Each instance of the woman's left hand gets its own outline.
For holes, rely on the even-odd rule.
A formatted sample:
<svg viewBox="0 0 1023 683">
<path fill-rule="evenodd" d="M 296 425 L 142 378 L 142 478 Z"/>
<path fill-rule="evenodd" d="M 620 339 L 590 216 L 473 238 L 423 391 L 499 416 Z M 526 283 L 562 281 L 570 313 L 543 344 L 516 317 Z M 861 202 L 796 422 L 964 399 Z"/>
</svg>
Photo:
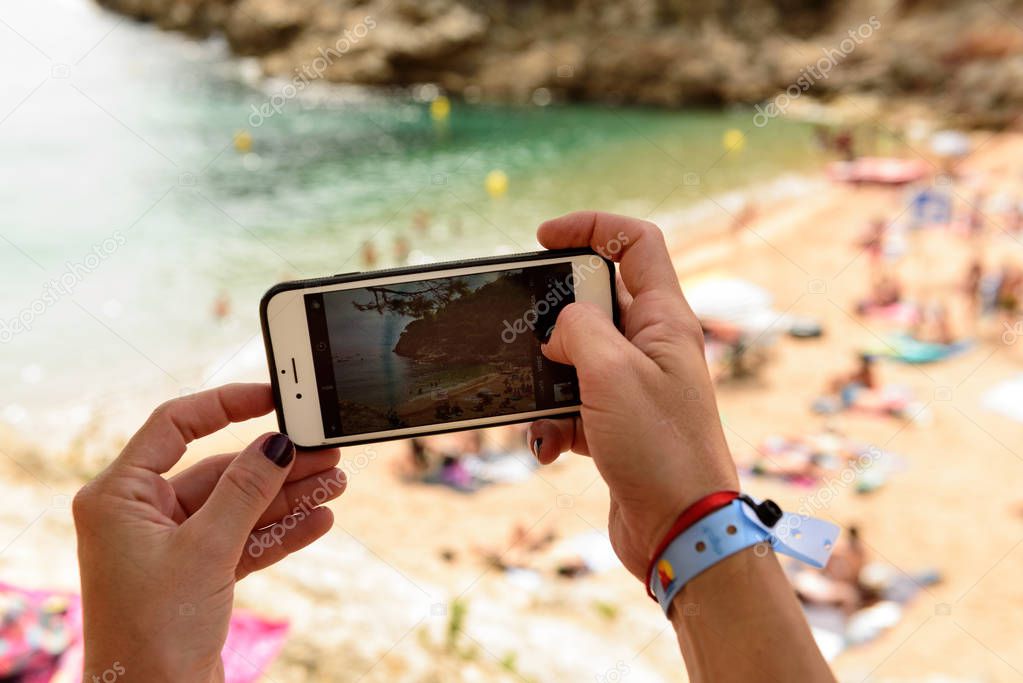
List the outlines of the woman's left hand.
<svg viewBox="0 0 1023 683">
<path fill-rule="evenodd" d="M 221 654 L 227 635 L 236 580 L 269 566 L 323 536 L 333 526 L 333 512 L 320 505 L 339 496 L 347 485 L 336 448 L 302 453 L 296 459 L 294 445 L 283 435 L 271 433 L 261 436 L 241 452 L 207 458 L 170 478 L 162 476 L 178 462 L 190 441 L 221 430 L 230 424 L 263 415 L 273 410 L 270 387 L 263 384 L 233 384 L 170 401 L 158 407 L 113 463 L 76 495 L 73 505 L 82 585 L 86 655 L 84 680 L 125 675 L 127 680 L 208 682 L 224 680 Z"/>
</svg>

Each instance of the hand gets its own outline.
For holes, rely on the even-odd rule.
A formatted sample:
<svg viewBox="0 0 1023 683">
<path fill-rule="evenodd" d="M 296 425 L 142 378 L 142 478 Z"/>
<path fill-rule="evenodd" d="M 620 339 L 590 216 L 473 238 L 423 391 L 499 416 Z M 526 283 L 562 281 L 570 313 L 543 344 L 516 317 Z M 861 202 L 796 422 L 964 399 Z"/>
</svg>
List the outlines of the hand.
<svg viewBox="0 0 1023 683">
<path fill-rule="evenodd" d="M 537 232 L 540 243 L 550 249 L 588 246 L 620 262 L 618 293 L 622 332 L 617 329 L 606 313 L 593 305 L 574 303 L 563 308 L 543 353 L 551 360 L 576 366 L 582 404 L 580 418 L 538 420 L 530 426 L 529 441 L 541 463 L 548 464 L 568 449 L 591 457 L 610 490 L 609 534 L 614 549 L 627 569 L 645 582 L 647 566 L 662 537 L 684 508 L 710 492 L 739 489 L 737 474 L 725 440 L 705 359 L 701 327 L 684 298 L 661 231 L 649 222 L 604 213 L 578 212 L 543 223 Z M 611 255 L 609 244 L 623 247 Z"/>
<path fill-rule="evenodd" d="M 227 635 L 235 582 L 251 572 L 270 566 L 325 534 L 333 524 L 332 511 L 319 505 L 340 495 L 347 484 L 336 448 L 302 454 L 296 460 L 294 445 L 283 435 L 266 433 L 241 452 L 207 458 L 170 478 L 162 476 L 181 459 L 189 442 L 235 423 L 265 414 L 273 409 L 270 387 L 262 384 L 233 384 L 168 402 L 158 408 L 129 442 L 117 459 L 74 497 L 73 510 L 77 532 L 84 614 L 86 680 L 118 665 L 135 681 L 223 681 L 221 654 Z"/>
</svg>

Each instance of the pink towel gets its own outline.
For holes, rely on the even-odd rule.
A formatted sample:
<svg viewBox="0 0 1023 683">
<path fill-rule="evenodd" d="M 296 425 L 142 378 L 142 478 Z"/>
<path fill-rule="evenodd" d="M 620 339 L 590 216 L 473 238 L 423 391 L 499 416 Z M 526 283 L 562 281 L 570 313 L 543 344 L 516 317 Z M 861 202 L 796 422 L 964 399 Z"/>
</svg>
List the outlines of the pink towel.
<svg viewBox="0 0 1023 683">
<path fill-rule="evenodd" d="M 0 581 L 0 599 L 4 600 L 8 613 L 0 615 L 0 676 L 21 675 L 23 683 L 82 683 L 83 656 L 81 603 L 79 597 L 73 593 L 27 590 Z M 289 626 L 286 620 L 270 620 L 238 609 L 232 616 L 227 640 L 222 653 L 226 683 L 255 683 L 278 655 L 287 636 Z M 49 652 L 41 646 L 40 635 L 45 635 L 45 642 L 50 648 Z M 52 651 L 59 647 L 62 651 L 58 656 Z M 112 669 L 112 676 L 118 675 L 116 669 Z"/>
</svg>

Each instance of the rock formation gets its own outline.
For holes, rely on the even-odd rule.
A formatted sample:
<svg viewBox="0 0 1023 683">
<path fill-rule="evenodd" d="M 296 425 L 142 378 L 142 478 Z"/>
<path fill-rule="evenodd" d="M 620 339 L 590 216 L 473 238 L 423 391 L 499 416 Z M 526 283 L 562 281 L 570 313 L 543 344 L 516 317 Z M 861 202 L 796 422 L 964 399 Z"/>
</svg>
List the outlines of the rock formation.
<svg viewBox="0 0 1023 683">
<path fill-rule="evenodd" d="M 974 3 L 967 0 L 860 0 L 850 3 L 833 0 L 371 0 L 98 0 L 102 5 L 144 21 L 197 36 L 224 34 L 234 53 L 258 57 L 265 74 L 287 78 L 303 73 L 335 82 L 402 86 L 428 82 L 469 100 L 546 101 L 554 99 L 670 106 L 764 102 L 804 79 L 814 97 L 826 99 L 837 94 L 862 93 L 915 99 L 968 125 L 1003 126 L 1012 123 L 1023 101 L 1023 13 L 1020 0 Z M 808 71 L 825 57 L 833 63 L 825 76 L 808 79 Z"/>
</svg>

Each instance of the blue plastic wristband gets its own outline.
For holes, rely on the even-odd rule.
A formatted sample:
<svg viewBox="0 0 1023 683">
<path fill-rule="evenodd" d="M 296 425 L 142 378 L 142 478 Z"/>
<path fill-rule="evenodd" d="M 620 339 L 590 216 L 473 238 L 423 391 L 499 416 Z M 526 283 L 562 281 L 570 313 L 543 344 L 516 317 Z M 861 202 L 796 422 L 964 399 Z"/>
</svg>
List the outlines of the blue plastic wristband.
<svg viewBox="0 0 1023 683">
<path fill-rule="evenodd" d="M 690 580 L 727 557 L 762 542 L 769 543 L 776 551 L 796 558 L 813 566 L 822 567 L 826 564 L 839 532 L 837 525 L 807 516 L 787 513 L 771 527 L 765 526 L 757 517 L 751 506 L 737 498 L 726 506 L 704 517 L 673 540 L 656 561 L 649 588 L 667 616 L 673 599 Z"/>
</svg>

